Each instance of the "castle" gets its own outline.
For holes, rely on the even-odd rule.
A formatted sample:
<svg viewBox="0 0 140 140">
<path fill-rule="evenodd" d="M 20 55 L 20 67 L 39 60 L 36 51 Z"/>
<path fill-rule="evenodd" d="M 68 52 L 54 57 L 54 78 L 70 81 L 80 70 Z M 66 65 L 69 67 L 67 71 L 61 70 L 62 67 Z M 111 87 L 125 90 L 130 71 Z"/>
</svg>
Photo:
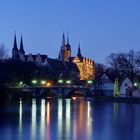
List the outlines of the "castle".
<svg viewBox="0 0 140 140">
<path fill-rule="evenodd" d="M 23 45 L 23 40 L 21 35 L 20 47 L 18 50 L 17 44 L 16 35 L 15 33 L 14 39 L 14 43 L 12 51 L 12 59 L 17 59 L 23 61 L 28 61 L 35 62 L 39 65 L 47 65 L 49 61 L 50 62 L 55 62 L 55 64 L 59 63 L 63 63 L 68 69 L 68 64 L 69 66 L 69 68 L 74 67 L 76 67 L 73 65 L 76 65 L 80 73 L 79 78 L 81 80 L 94 80 L 95 78 L 95 65 L 94 61 L 90 59 L 83 56 L 82 57 L 80 46 L 80 44 L 79 43 L 77 56 L 71 56 L 71 46 L 69 42 L 69 37 L 67 37 L 67 43 L 65 40 L 65 36 L 63 32 L 62 43 L 60 49 L 60 50 L 59 54 L 58 59 L 52 59 L 47 57 L 49 56 L 45 55 L 38 54 L 36 55 L 31 55 L 33 54 L 26 55 L 25 52 Z"/>
</svg>

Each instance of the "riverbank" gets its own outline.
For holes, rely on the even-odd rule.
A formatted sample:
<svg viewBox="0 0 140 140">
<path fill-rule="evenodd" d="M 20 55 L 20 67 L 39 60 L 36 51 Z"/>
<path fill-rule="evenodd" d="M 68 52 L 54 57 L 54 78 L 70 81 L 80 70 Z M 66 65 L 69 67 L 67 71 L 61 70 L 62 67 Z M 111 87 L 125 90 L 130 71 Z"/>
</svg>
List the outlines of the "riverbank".
<svg viewBox="0 0 140 140">
<path fill-rule="evenodd" d="M 116 96 L 118 97 L 106 96 L 93 96 L 93 99 L 96 101 L 104 101 L 109 102 L 107 101 L 112 102 L 126 103 L 136 103 L 140 104 L 140 98 L 133 97 L 129 96 L 128 97 L 124 97 Z"/>
<path fill-rule="evenodd" d="M 21 98 L 26 101 L 31 100 L 33 98 L 35 98 L 39 100 L 42 98 L 48 98 L 46 97 L 53 98 L 51 97 L 56 98 L 68 98 L 66 97 L 60 97 L 51 93 L 52 94 L 48 94 L 47 97 L 44 93 L 44 96 L 39 95 L 35 96 L 34 94 L 27 92 L 22 92 L 22 93 L 18 91 L 13 89 L 14 90 L 10 89 L 4 89 L 0 88 L 1 89 L 0 98 L 0 105 L 3 104 L 4 104 L 10 101 L 14 102 L 19 101 L 20 97 Z M 92 97 L 92 95 L 89 97 L 90 96 L 86 97 L 90 100 L 97 101 L 108 102 L 112 102 L 127 103 L 135 103 L 140 104 L 140 99 L 139 97 L 129 96 L 119 96 L 115 97 L 111 96 L 97 96 L 93 95 Z M 76 98 L 78 98 L 77 96 Z"/>
</svg>

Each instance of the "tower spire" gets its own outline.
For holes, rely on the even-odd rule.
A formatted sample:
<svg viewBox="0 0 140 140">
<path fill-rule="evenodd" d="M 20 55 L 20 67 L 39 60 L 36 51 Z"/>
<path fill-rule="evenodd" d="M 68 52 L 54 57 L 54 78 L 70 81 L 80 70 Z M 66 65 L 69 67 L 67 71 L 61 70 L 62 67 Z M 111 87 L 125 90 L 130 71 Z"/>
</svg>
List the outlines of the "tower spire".
<svg viewBox="0 0 140 140">
<path fill-rule="evenodd" d="M 77 55 L 78 57 L 82 57 L 80 46 L 80 43 L 78 43 L 78 51 Z"/>
<path fill-rule="evenodd" d="M 67 44 L 69 44 L 69 32 L 67 32 Z"/>
<path fill-rule="evenodd" d="M 14 59 L 18 59 L 19 57 L 19 51 L 17 45 L 16 37 L 16 33 L 15 31 L 14 38 L 14 42 L 12 52 L 12 58 Z"/>
<path fill-rule="evenodd" d="M 63 31 L 62 43 L 62 46 L 60 47 L 65 47 L 65 36 Z"/>
<path fill-rule="evenodd" d="M 13 50 L 18 51 L 17 43 L 16 38 L 16 33 L 15 31 L 14 38 Z"/>
<path fill-rule="evenodd" d="M 21 34 L 21 38 L 20 47 L 20 51 L 19 49 L 21 55 L 22 53 L 24 56 L 25 53 L 23 45 L 23 41 L 22 36 Z"/>
</svg>

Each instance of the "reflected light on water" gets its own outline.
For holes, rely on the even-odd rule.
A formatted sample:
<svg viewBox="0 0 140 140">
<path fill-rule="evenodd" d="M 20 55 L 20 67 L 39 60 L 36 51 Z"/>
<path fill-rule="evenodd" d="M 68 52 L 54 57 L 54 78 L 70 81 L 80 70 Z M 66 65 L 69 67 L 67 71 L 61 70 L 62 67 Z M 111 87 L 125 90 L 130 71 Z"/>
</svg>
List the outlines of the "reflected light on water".
<svg viewBox="0 0 140 140">
<path fill-rule="evenodd" d="M 74 117 L 73 126 L 73 139 L 91 139 L 92 135 L 92 121 L 91 116 L 92 118 L 91 114 L 92 116 L 91 111 L 92 113 L 91 108 L 91 103 L 89 102 L 85 103 L 87 102 L 84 100 L 79 100 L 77 103 L 73 102 L 74 104 L 74 116 L 78 116 L 75 118 Z"/>
<path fill-rule="evenodd" d="M 32 99 L 32 108 L 31 121 L 31 134 L 32 138 L 35 138 L 36 134 L 36 115 L 37 111 L 36 104 L 36 99 Z"/>
<path fill-rule="evenodd" d="M 119 104 L 117 103 L 113 103 L 113 115 L 115 120 L 118 120 L 119 108 Z"/>
<path fill-rule="evenodd" d="M 41 139 L 44 139 L 45 133 L 45 111 L 46 111 L 45 107 L 46 109 L 45 104 L 45 99 L 42 99 L 41 102 L 41 116 L 40 120 L 41 118 L 40 123 L 40 129 Z"/>
<path fill-rule="evenodd" d="M 0 140 L 60 140 L 114 140 L 112 139 L 119 140 L 140 140 L 140 134 L 139 132 L 140 128 L 140 118 L 139 120 L 140 112 L 140 105 L 138 104 L 121 103 L 103 102 L 95 102 L 90 101 L 82 100 L 78 98 L 76 101 L 65 99 L 49 100 L 49 103 L 45 100 L 32 99 L 31 104 L 28 102 L 24 102 L 21 99 L 18 104 L 11 104 L 5 108 L 0 110 L 1 115 L 0 122 Z"/>
<path fill-rule="evenodd" d="M 51 131 L 50 126 L 51 125 L 50 122 L 50 116 L 51 118 L 50 114 L 51 116 L 50 111 L 51 107 L 50 109 L 51 105 L 50 107 L 50 102 L 47 102 L 46 109 L 46 131 L 47 135 L 46 133 L 46 139 L 49 140 L 51 139 L 51 133 L 50 135 Z"/>
<path fill-rule="evenodd" d="M 46 118 L 47 122 L 47 125 L 51 124 L 50 123 L 50 102 L 47 102 L 47 108 L 46 106 L 47 111 L 46 109 L 46 114 L 47 120 Z"/>
<path fill-rule="evenodd" d="M 62 121 L 63 108 L 63 104 L 62 99 L 59 99 L 58 102 L 58 139 L 61 139 L 62 135 L 63 119 Z"/>
<path fill-rule="evenodd" d="M 79 127 L 82 131 L 83 129 L 84 119 L 84 115 L 85 115 L 84 111 L 85 107 L 84 109 L 85 105 L 84 107 L 84 101 L 82 100 L 80 100 L 80 104 L 79 113 Z"/>
<path fill-rule="evenodd" d="M 90 139 L 92 135 L 92 120 L 91 107 L 91 102 L 88 101 L 87 104 L 87 135 L 88 139 Z"/>
<path fill-rule="evenodd" d="M 19 134 L 21 138 L 22 128 L 22 120 L 23 122 L 22 118 L 23 110 L 22 100 L 20 98 L 19 105 Z"/>
<path fill-rule="evenodd" d="M 65 114 L 66 112 L 65 116 L 66 114 L 66 123 L 65 121 L 66 127 L 65 126 L 66 130 L 66 137 L 69 138 L 70 136 L 70 128 L 71 130 L 70 125 L 71 119 L 70 121 L 71 117 L 71 113 L 70 109 L 71 111 L 70 104 L 71 100 L 69 99 L 67 99 L 66 102 L 66 109 Z"/>
</svg>

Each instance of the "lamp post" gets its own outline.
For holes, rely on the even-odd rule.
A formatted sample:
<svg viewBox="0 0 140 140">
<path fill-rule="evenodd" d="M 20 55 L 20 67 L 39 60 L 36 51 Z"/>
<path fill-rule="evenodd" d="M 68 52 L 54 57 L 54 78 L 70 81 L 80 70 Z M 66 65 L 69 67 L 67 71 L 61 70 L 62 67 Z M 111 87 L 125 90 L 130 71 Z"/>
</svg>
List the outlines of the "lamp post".
<svg viewBox="0 0 140 140">
<path fill-rule="evenodd" d="M 32 80 L 32 84 L 35 86 L 37 84 L 37 80 Z"/>
<path fill-rule="evenodd" d="M 61 79 L 59 79 L 58 82 L 59 84 L 63 84 L 64 81 Z"/>
<path fill-rule="evenodd" d="M 90 85 L 94 82 L 92 80 L 88 80 L 87 83 L 89 85 Z"/>
<path fill-rule="evenodd" d="M 67 80 L 66 83 L 67 84 L 71 84 L 71 80 Z"/>
<path fill-rule="evenodd" d="M 46 81 L 42 80 L 41 83 L 41 84 L 43 87 L 46 83 Z"/>
</svg>

